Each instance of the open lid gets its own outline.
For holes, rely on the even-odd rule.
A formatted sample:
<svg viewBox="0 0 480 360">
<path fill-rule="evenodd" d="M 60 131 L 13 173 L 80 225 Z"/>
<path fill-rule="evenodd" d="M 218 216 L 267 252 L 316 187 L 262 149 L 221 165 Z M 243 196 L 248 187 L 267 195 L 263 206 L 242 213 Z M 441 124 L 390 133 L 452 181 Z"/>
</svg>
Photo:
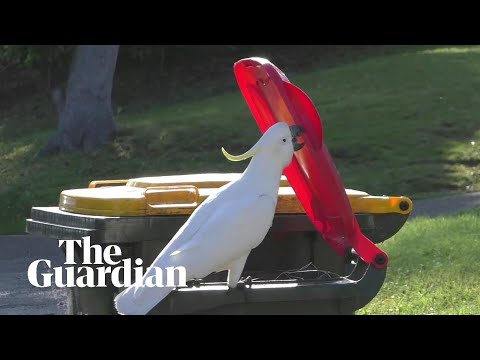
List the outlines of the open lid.
<svg viewBox="0 0 480 360">
<path fill-rule="evenodd" d="M 284 171 L 284 173 L 313 224 L 335 251 L 341 255 L 353 248 L 364 261 L 380 268 L 386 267 L 388 260 L 387 255 L 361 233 L 358 223 L 354 215 L 343 184 L 323 139 L 323 131 L 321 119 L 313 103 L 305 93 L 291 83 L 282 71 L 266 59 L 253 57 L 240 60 L 234 64 L 234 72 L 241 91 L 262 133 L 276 123 L 281 121 L 290 125 L 300 125 L 304 130 L 302 137 L 305 147 L 295 153 L 291 163 Z"/>
</svg>

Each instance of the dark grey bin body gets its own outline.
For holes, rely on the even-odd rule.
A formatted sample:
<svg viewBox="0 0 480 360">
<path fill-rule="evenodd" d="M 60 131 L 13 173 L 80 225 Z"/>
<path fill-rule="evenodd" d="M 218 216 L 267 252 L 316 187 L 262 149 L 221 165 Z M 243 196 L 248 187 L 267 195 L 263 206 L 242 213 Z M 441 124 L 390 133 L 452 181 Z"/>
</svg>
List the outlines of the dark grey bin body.
<svg viewBox="0 0 480 360">
<path fill-rule="evenodd" d="M 258 278 L 252 284 L 228 291 L 226 285 L 226 272 L 210 275 L 198 286 L 174 291 L 150 312 L 150 314 L 352 314 L 370 302 L 382 287 L 387 269 L 380 270 L 370 266 L 349 251 L 345 256 L 337 255 L 314 228 L 306 215 L 276 215 L 271 229 L 261 245 L 252 251 L 244 268 L 243 275 Z M 61 211 L 57 207 L 39 208 L 34 207 L 27 223 L 27 232 L 50 237 L 54 239 L 79 240 L 89 235 L 92 244 L 110 245 L 115 244 L 121 247 L 123 257 L 142 258 L 145 266 L 149 265 L 188 218 L 187 216 L 109 217 L 80 215 Z M 120 290 L 111 284 L 106 288 L 70 288 L 69 301 L 69 314 L 116 314 L 112 300 Z M 391 237 L 403 226 L 408 216 L 393 214 L 372 215 L 368 214 L 356 214 L 362 231 L 376 243 L 381 242 Z M 286 279 L 278 276 L 283 272 L 301 268 L 310 263 L 326 273 L 313 272 L 321 277 L 299 279 Z"/>
</svg>

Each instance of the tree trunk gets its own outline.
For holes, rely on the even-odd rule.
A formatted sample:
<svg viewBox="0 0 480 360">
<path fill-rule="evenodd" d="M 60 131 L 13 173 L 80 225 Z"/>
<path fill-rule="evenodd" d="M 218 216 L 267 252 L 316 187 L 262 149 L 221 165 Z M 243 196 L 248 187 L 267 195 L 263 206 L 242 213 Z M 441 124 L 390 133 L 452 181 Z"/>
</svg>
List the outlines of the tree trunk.
<svg viewBox="0 0 480 360">
<path fill-rule="evenodd" d="M 57 108 L 59 119 L 59 124 L 56 134 L 52 137 L 47 145 L 39 154 L 43 155 L 74 150 L 81 150 L 85 152 L 91 152 L 99 145 L 111 139 L 117 129 L 112 109 L 111 98 L 113 82 L 118 53 L 119 45 L 78 45 L 74 55 L 65 94 L 60 90 L 55 90 L 53 94 L 53 100 Z"/>
</svg>

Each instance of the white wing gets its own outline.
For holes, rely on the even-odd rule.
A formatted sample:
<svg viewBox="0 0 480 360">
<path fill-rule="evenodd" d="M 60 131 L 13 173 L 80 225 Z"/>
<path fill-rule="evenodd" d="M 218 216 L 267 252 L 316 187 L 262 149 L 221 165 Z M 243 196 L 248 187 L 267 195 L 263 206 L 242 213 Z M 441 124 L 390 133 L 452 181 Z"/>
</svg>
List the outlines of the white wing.
<svg viewBox="0 0 480 360">
<path fill-rule="evenodd" d="M 196 278 L 203 278 L 216 271 L 226 270 L 225 266 L 242 256 L 248 255 L 250 251 L 262 242 L 271 226 L 276 206 L 276 199 L 266 195 L 252 196 L 248 196 L 232 201 L 223 201 L 217 208 L 209 212 L 209 218 L 197 217 L 206 221 L 200 225 L 195 221 L 196 228 L 193 237 L 186 241 L 180 241 L 170 244 L 169 252 L 162 251 L 151 266 L 163 269 L 170 266 L 182 266 L 186 268 L 187 279 Z M 130 296 L 129 306 L 141 308 L 141 313 L 146 313 L 163 299 L 172 289 L 142 286 L 135 289 L 127 289 Z M 191 229 L 185 228 L 183 233 L 187 233 Z M 143 279 L 152 275 L 147 272 Z"/>
<path fill-rule="evenodd" d="M 208 220 L 212 213 L 214 213 L 216 207 L 226 198 L 225 194 L 232 184 L 228 184 L 220 188 L 218 192 L 210 196 L 199 205 L 184 224 L 177 232 L 166 246 L 162 250 L 157 259 L 161 257 L 165 254 L 169 254 L 169 255 L 184 244 L 189 242 L 199 230 Z"/>
<path fill-rule="evenodd" d="M 166 262 L 172 266 L 183 266 L 187 269 L 187 273 L 190 278 L 202 278 L 215 271 L 227 270 L 223 266 L 248 253 L 262 242 L 271 226 L 276 206 L 276 199 L 262 195 L 253 197 L 248 197 L 224 204 L 210 216 L 207 222 L 200 228 L 192 239 L 176 249 Z M 164 261 L 160 258 L 158 263 L 163 265 Z"/>
</svg>

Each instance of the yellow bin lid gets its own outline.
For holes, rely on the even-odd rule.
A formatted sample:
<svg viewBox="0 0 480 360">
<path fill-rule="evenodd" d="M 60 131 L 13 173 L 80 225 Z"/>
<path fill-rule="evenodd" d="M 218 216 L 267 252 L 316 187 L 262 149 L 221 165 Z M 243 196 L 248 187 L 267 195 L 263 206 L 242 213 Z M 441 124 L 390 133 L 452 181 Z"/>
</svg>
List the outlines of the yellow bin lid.
<svg viewBox="0 0 480 360">
<path fill-rule="evenodd" d="M 88 188 L 67 190 L 63 191 L 60 195 L 59 208 L 63 211 L 87 215 L 112 216 L 190 215 L 207 197 L 215 192 L 222 186 L 242 175 L 238 173 L 213 173 L 209 174 L 196 174 L 139 178 L 127 180 L 114 180 L 92 181 Z M 370 213 L 374 214 L 389 213 L 409 214 L 413 207 L 411 200 L 405 197 L 371 196 L 365 192 L 346 189 L 354 213 Z M 282 175 L 276 212 L 278 214 L 304 214 L 305 212 L 286 178 Z"/>
</svg>

